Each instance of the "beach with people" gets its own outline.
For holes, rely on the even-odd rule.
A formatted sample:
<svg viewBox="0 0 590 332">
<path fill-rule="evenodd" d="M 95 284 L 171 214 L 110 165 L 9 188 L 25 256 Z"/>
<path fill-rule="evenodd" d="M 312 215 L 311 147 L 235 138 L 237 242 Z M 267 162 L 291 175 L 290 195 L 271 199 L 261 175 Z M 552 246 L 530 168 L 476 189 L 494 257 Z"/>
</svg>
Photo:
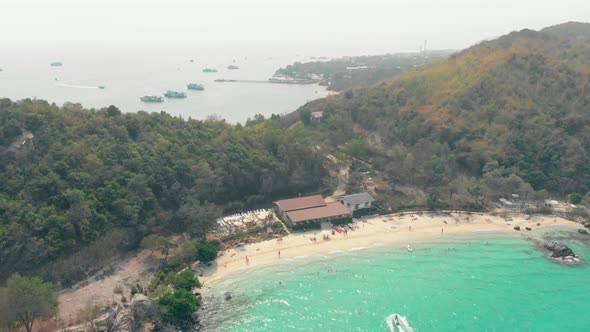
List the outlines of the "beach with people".
<svg viewBox="0 0 590 332">
<path fill-rule="evenodd" d="M 375 216 L 356 221 L 353 227 L 320 230 L 291 234 L 282 238 L 249 244 L 224 250 L 213 264 L 203 270 L 200 279 L 205 286 L 212 286 L 217 280 L 244 270 L 311 256 L 339 252 L 360 250 L 376 246 L 393 245 L 415 249 L 419 248 L 421 243 L 455 235 L 494 233 L 527 236 L 531 234 L 527 229 L 534 230 L 540 228 L 550 229 L 556 226 L 579 228 L 579 224 L 560 217 L 549 215 L 504 214 L 453 212 L 414 212 L 407 212 L 398 214 Z M 514 226 L 519 226 L 521 230 L 516 231 Z"/>
</svg>

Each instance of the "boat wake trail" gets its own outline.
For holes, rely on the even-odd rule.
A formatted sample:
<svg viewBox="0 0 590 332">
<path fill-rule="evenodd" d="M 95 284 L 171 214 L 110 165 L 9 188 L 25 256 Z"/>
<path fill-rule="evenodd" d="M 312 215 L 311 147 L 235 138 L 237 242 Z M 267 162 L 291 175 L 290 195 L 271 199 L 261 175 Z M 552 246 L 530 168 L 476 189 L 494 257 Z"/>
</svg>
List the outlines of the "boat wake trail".
<svg viewBox="0 0 590 332">
<path fill-rule="evenodd" d="M 74 85 L 71 84 L 60 82 L 55 84 L 58 86 L 71 88 L 86 89 L 98 89 L 101 87 L 97 86 L 92 86 Z"/>
<path fill-rule="evenodd" d="M 390 332 L 413 332 L 414 330 L 409 324 L 405 316 L 400 315 L 395 313 L 393 313 L 385 319 L 386 322 L 389 328 Z"/>
</svg>

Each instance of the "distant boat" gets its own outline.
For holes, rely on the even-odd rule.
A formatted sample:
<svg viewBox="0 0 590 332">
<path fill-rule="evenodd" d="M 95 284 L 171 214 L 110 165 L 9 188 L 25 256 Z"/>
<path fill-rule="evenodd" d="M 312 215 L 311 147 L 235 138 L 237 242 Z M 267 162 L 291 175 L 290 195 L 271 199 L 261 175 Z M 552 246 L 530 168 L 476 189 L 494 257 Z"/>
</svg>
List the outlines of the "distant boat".
<svg viewBox="0 0 590 332">
<path fill-rule="evenodd" d="M 216 69 L 210 68 L 206 68 L 202 70 L 203 72 L 208 73 L 216 73 L 217 71 Z"/>
<path fill-rule="evenodd" d="M 100 89 L 105 89 L 105 86 L 101 86 L 103 85 L 97 87 Z"/>
<path fill-rule="evenodd" d="M 170 98 L 177 98 L 179 99 L 186 98 L 187 94 L 183 92 L 171 91 L 173 90 L 168 90 L 164 95 L 165 97 Z"/>
<path fill-rule="evenodd" d="M 145 102 L 155 103 L 159 103 L 164 101 L 164 98 L 163 98 L 159 96 L 144 96 L 140 98 L 140 101 Z"/>
<path fill-rule="evenodd" d="M 229 79 L 215 79 L 214 82 L 237 82 L 237 80 Z"/>
<path fill-rule="evenodd" d="M 234 65 L 231 65 L 227 66 L 227 69 L 231 70 L 235 70 L 240 69 L 239 66 Z"/>
<path fill-rule="evenodd" d="M 192 90 L 196 90 L 200 91 L 204 90 L 204 86 L 200 84 L 193 83 L 189 83 L 187 86 L 187 89 Z"/>
<path fill-rule="evenodd" d="M 189 62 L 193 63 L 194 61 L 194 59 L 190 59 Z"/>
<path fill-rule="evenodd" d="M 63 66 L 63 63 L 61 62 L 52 62 L 51 61 L 50 66 L 54 67 L 58 67 Z"/>
</svg>

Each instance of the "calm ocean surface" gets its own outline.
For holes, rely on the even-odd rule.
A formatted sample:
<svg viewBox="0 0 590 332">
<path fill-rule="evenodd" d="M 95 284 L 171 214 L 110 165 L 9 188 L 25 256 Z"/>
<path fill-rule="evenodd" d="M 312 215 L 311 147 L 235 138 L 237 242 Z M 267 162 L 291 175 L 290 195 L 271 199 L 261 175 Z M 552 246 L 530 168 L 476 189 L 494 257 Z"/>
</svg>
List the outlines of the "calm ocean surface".
<svg viewBox="0 0 590 332">
<path fill-rule="evenodd" d="M 89 108 L 98 108 L 115 105 L 125 112 L 148 111 L 165 111 L 173 115 L 181 115 L 186 118 L 203 119 L 210 115 L 218 115 L 231 122 L 242 122 L 258 113 L 268 116 L 293 111 L 306 102 L 326 95 L 325 89 L 317 85 L 291 85 L 260 83 L 225 83 L 213 82 L 217 78 L 266 81 L 279 68 L 296 61 L 309 61 L 311 56 L 323 56 L 327 54 L 304 53 L 298 50 L 235 48 L 205 48 L 182 46 L 129 46 L 79 47 L 56 46 L 34 47 L 17 46 L 3 48 L 0 57 L 0 97 L 6 97 L 15 100 L 26 98 L 40 98 L 61 105 L 66 102 L 75 102 Z M 162 95 L 167 89 L 187 92 L 187 99 L 166 99 L 164 103 L 141 103 L 138 98 L 145 95 Z M 186 91 L 187 83 L 205 84 L 205 91 Z M 203 68 L 216 68 L 218 73 L 202 73 Z M 50 67 L 50 63 L 56 61 L 63 62 L 63 67 Z M 227 70 L 229 64 L 239 65 L 240 70 Z M 97 86 L 105 86 L 104 91 Z"/>
<path fill-rule="evenodd" d="M 410 253 L 402 246 L 375 246 L 368 249 L 292 260 L 283 264 L 248 271 L 216 283 L 205 301 L 209 305 L 201 317 L 207 331 L 390 331 L 384 319 L 395 312 L 406 316 L 414 331 L 590 331 L 590 318 L 588 314 L 590 294 L 590 269 L 588 265 L 573 267 L 562 266 L 548 262 L 532 243 L 517 236 L 483 234 L 476 237 L 450 237 L 429 243 L 414 245 L 414 251 Z M 590 259 L 590 251 L 587 246 L 574 240 L 565 240 L 583 258 Z M 220 298 L 225 291 L 231 291 L 233 298 L 227 302 Z"/>
</svg>

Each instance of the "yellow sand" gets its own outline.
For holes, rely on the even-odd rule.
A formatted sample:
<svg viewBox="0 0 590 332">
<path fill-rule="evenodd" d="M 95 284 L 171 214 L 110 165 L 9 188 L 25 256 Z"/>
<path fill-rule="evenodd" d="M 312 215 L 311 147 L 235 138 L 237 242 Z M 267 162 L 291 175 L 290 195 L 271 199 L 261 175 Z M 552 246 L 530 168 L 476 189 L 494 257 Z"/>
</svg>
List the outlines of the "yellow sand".
<svg viewBox="0 0 590 332">
<path fill-rule="evenodd" d="M 274 263 L 300 256 L 307 256 L 319 254 L 324 254 L 339 250 L 345 251 L 357 247 L 368 247 L 378 243 L 385 244 L 398 244 L 405 247 L 409 244 L 414 248 L 419 247 L 419 241 L 431 240 L 454 234 L 462 234 L 491 231 L 517 232 L 512 228 L 517 225 L 521 227 L 520 233 L 527 234 L 525 227 L 537 228 L 556 225 L 579 226 L 579 224 L 554 216 L 535 216 L 527 221 L 524 215 L 510 215 L 511 221 L 505 221 L 503 217 L 476 213 L 470 214 L 452 212 L 452 215 L 414 214 L 380 216 L 368 219 L 364 222 L 359 224 L 359 229 L 352 231 L 348 230 L 348 235 L 337 234 L 334 236 L 330 235 L 330 240 L 322 240 L 322 231 L 316 231 L 317 242 L 313 242 L 309 239 L 314 236 L 314 232 L 297 233 L 284 237 L 281 241 L 273 240 L 246 245 L 240 248 L 227 250 L 208 268 L 203 271 L 203 275 L 200 279 L 204 285 L 211 285 L 213 281 L 238 272 L 245 269 Z"/>
</svg>

